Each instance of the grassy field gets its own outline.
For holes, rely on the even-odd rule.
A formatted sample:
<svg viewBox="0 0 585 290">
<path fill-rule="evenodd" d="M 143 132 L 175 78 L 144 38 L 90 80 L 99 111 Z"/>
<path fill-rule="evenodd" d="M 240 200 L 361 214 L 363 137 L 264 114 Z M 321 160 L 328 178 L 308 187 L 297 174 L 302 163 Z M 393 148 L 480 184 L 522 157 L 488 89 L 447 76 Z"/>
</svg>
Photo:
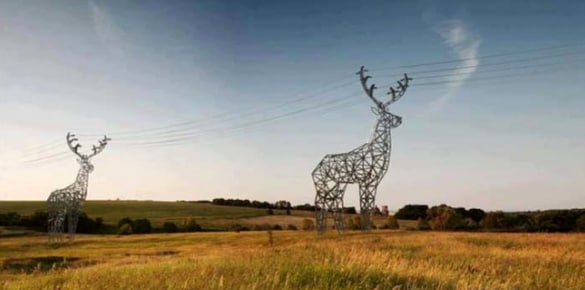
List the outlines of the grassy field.
<svg viewBox="0 0 585 290">
<path fill-rule="evenodd" d="M 237 224 L 250 227 L 261 224 L 280 225 L 285 229 L 289 223 L 301 229 L 303 218 L 309 218 L 314 219 L 314 212 L 292 210 L 290 215 L 286 215 L 284 210 L 273 210 L 274 215 L 267 215 L 267 209 L 214 205 L 209 203 L 193 203 L 150 201 L 86 201 L 82 209 L 92 218 L 102 217 L 105 224 L 116 225 L 121 218 L 128 217 L 133 219 L 148 218 L 154 227 L 160 227 L 165 221 L 170 221 L 180 225 L 186 217 L 191 216 L 206 229 L 217 229 L 222 230 L 229 229 L 232 225 Z M 0 201 L 0 213 L 16 212 L 22 215 L 28 215 L 37 210 L 46 210 L 46 203 L 42 201 Z M 374 221 L 379 227 L 387 221 L 384 217 L 376 217 Z M 333 225 L 332 220 L 328 224 Z"/>
<path fill-rule="evenodd" d="M 331 232 L 324 236 L 317 236 L 314 232 L 291 231 L 272 232 L 272 244 L 268 232 L 164 234 L 125 236 L 80 236 L 75 242 L 55 248 L 48 247 L 44 236 L 0 239 L 0 288 L 9 289 L 583 289 L 585 282 L 585 234 L 511 234 L 396 231 L 350 232 L 343 237 Z"/>
<path fill-rule="evenodd" d="M 262 209 L 239 207 L 223 206 L 219 206 L 207 203 L 190 203 L 149 201 L 86 201 L 82 210 L 86 212 L 92 218 L 100 217 L 104 219 L 104 223 L 115 225 L 121 219 L 125 217 L 129 217 L 133 219 L 142 218 L 148 218 L 155 227 L 162 225 L 166 221 L 172 221 L 180 224 L 185 217 L 192 216 L 201 224 L 212 228 L 235 223 L 242 219 L 262 216 L 266 215 L 266 210 Z M 43 201 L 0 201 L 0 212 L 17 212 L 23 215 L 31 214 L 36 210 L 46 210 L 46 203 Z"/>
</svg>

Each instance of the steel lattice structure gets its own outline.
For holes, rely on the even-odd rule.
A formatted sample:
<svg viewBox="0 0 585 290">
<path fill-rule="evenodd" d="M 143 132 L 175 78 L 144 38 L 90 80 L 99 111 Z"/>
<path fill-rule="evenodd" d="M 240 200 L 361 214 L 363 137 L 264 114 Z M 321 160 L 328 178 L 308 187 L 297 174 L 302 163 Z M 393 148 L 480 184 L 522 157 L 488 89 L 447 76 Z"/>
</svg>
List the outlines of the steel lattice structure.
<svg viewBox="0 0 585 290">
<path fill-rule="evenodd" d="M 82 146 L 79 144 L 72 144 L 78 140 L 74 134 L 67 133 L 66 139 L 68 147 L 79 157 L 77 160 L 80 164 L 80 168 L 76 179 L 74 183 L 62 189 L 56 190 L 51 193 L 47 199 L 48 209 L 48 226 L 49 242 L 59 242 L 63 240 L 64 224 L 67 215 L 68 221 L 68 229 L 69 239 L 73 240 L 76 232 L 80 209 L 87 196 L 88 180 L 88 175 L 93 171 L 94 167 L 89 160 L 100 153 L 111 139 L 106 136 L 101 140 L 98 141 L 100 145 L 92 147 L 92 153 L 88 155 L 82 154 L 78 151 Z"/>
<path fill-rule="evenodd" d="M 359 184 L 361 223 L 361 230 L 370 230 L 372 226 L 371 221 L 371 215 L 375 206 L 376 191 L 378 186 L 388 169 L 391 149 L 391 129 L 399 126 L 402 121 L 402 117 L 389 113 L 388 106 L 402 97 L 408 88 L 410 78 L 405 74 L 403 79 L 397 82 L 398 87 L 390 87 L 388 93 L 390 99 L 383 103 L 374 97 L 374 90 L 378 88 L 373 84 L 368 87 L 367 80 L 372 77 L 363 75 L 367 70 L 362 66 L 358 73 L 361 84 L 367 96 L 376 104 L 372 109 L 377 118 L 370 141 L 346 153 L 326 155 L 312 172 L 312 176 L 316 191 L 315 201 L 317 228 L 318 233 L 322 233 L 326 230 L 328 213 L 332 213 L 336 229 L 341 232 L 344 230 L 344 224 L 342 211 L 344 194 L 347 184 Z"/>
</svg>

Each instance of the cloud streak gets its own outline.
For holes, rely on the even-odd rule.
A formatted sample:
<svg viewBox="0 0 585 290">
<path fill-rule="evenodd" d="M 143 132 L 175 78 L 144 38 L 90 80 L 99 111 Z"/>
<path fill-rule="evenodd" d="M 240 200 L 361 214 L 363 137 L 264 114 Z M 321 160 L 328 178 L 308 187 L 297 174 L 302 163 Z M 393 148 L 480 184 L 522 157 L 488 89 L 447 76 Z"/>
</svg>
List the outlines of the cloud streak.
<svg viewBox="0 0 585 290">
<path fill-rule="evenodd" d="M 110 14 L 101 8 L 92 1 L 90 1 L 89 5 L 95 31 L 98 37 L 106 49 L 115 57 L 124 57 L 124 33 L 115 23 L 111 18 Z"/>
<path fill-rule="evenodd" d="M 468 78 L 470 78 L 477 69 L 479 65 L 478 55 L 480 43 L 479 37 L 469 31 L 461 20 L 447 20 L 436 23 L 432 29 L 441 37 L 443 41 L 461 61 L 454 71 L 453 75 L 445 79 L 448 91 L 440 97 L 430 103 L 429 108 L 432 111 L 440 111 L 449 100 L 453 97 Z"/>
</svg>

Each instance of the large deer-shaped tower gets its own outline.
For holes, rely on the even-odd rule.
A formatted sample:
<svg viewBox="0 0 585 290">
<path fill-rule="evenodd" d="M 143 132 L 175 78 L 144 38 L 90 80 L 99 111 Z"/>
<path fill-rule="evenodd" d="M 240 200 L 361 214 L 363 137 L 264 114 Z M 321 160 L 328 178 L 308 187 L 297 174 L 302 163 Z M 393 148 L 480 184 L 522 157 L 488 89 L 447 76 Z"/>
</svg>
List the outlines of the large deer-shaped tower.
<svg viewBox="0 0 585 290">
<path fill-rule="evenodd" d="M 71 151 L 79 157 L 77 160 L 80 164 L 80 168 L 74 183 L 62 189 L 53 191 L 49 196 L 47 201 L 48 205 L 48 224 L 49 242 L 61 241 L 64 228 L 65 217 L 68 216 L 68 227 L 69 239 L 72 241 L 76 232 L 80 209 L 87 196 L 88 180 L 88 175 L 94 168 L 89 160 L 100 153 L 111 139 L 106 136 L 101 140 L 98 141 L 100 145 L 92 147 L 92 153 L 88 155 L 82 154 L 78 151 L 81 146 L 79 143 L 73 144 L 78 141 L 74 134 L 68 133 L 66 137 L 67 144 Z"/>
<path fill-rule="evenodd" d="M 391 97 L 384 103 L 374 97 L 374 90 L 378 88 L 373 84 L 368 87 L 367 80 L 372 77 L 363 75 L 367 71 L 363 65 L 357 74 L 366 94 L 374 103 L 373 111 L 377 118 L 370 141 L 346 153 L 326 155 L 312 172 L 312 176 L 316 191 L 315 205 L 316 209 L 317 231 L 322 234 L 326 229 L 328 212 L 332 212 L 336 229 L 342 232 L 344 228 L 342 215 L 344 194 L 347 184 L 357 183 L 359 187 L 361 222 L 361 230 L 371 230 L 371 215 L 375 205 L 375 199 L 377 187 L 388 170 L 391 148 L 391 129 L 399 126 L 402 121 L 402 117 L 389 113 L 388 106 L 402 97 L 405 93 L 411 79 L 405 74 L 403 79 L 398 82 L 398 87 L 390 87 L 387 93 Z"/>
</svg>

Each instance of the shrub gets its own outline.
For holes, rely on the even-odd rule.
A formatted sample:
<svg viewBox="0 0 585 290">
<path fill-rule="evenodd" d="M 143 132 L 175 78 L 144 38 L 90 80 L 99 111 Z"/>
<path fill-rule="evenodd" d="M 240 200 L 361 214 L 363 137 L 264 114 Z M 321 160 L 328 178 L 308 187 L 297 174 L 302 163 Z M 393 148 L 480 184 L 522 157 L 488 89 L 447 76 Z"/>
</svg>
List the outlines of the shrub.
<svg viewBox="0 0 585 290">
<path fill-rule="evenodd" d="M 263 231 L 272 230 L 272 226 L 271 225 L 267 223 L 262 223 L 264 224 L 258 224 L 254 225 L 254 230 L 257 231 Z"/>
<path fill-rule="evenodd" d="M 267 212 L 268 215 L 273 215 L 274 213 L 272 209 L 268 209 Z"/>
<path fill-rule="evenodd" d="M 41 228 L 39 229 L 47 230 L 48 222 L 48 213 L 45 211 L 36 210 L 30 217 L 30 227 Z"/>
<path fill-rule="evenodd" d="M 316 229 L 315 228 L 315 224 L 313 220 L 311 219 L 306 218 L 302 220 L 302 230 L 308 231 Z"/>
<path fill-rule="evenodd" d="M 8 212 L 10 213 L 0 214 L 0 226 L 15 226 L 20 224 L 21 222 L 21 217 L 18 213 L 14 212 Z"/>
<path fill-rule="evenodd" d="M 80 233 L 95 233 L 97 229 L 97 225 L 96 221 L 90 218 L 89 218 L 87 214 L 83 212 L 82 211 L 79 215 L 78 219 L 77 232 Z"/>
<path fill-rule="evenodd" d="M 131 218 L 127 217 L 120 219 L 118 223 L 118 228 L 120 228 L 125 224 L 129 224 L 132 228 L 134 225 L 134 224 Z"/>
<path fill-rule="evenodd" d="M 95 220 L 96 224 L 96 230 L 98 230 L 102 228 L 103 224 L 103 218 L 99 217 L 98 216 Z"/>
<path fill-rule="evenodd" d="M 132 226 L 128 223 L 123 223 L 118 229 L 118 234 L 121 235 L 127 235 L 132 234 Z"/>
<path fill-rule="evenodd" d="M 183 222 L 183 230 L 186 232 L 197 232 L 202 230 L 201 226 L 195 222 L 197 221 L 192 217 L 187 217 Z"/>
<path fill-rule="evenodd" d="M 134 222 L 133 232 L 136 233 L 150 233 L 152 232 L 152 228 L 151 224 L 149 220 L 145 218 L 141 219 L 136 219 Z"/>
<path fill-rule="evenodd" d="M 232 224 L 230 228 L 235 231 L 237 232 L 244 231 L 249 231 L 250 229 L 249 227 L 243 226 L 239 224 Z"/>
<path fill-rule="evenodd" d="M 585 214 L 582 214 L 576 221 L 576 227 L 577 231 L 585 232 Z"/>
<path fill-rule="evenodd" d="M 434 206 L 427 210 L 427 214 L 429 221 L 430 227 L 434 230 L 454 230 L 463 228 L 464 226 L 463 216 L 466 212 L 464 208 L 453 208 L 444 204 L 439 206 Z"/>
<path fill-rule="evenodd" d="M 296 225 L 290 224 L 287 226 L 287 230 L 295 230 L 295 231 L 299 229 L 295 226 Z"/>
<path fill-rule="evenodd" d="M 272 230 L 281 230 L 283 229 L 282 226 L 278 225 L 280 224 L 275 224 L 272 228 Z"/>
<path fill-rule="evenodd" d="M 412 220 L 416 220 L 419 218 L 426 218 L 426 213 L 428 209 L 428 205 L 407 205 L 398 210 L 398 211 L 395 215 L 396 220 L 397 219 Z"/>
<path fill-rule="evenodd" d="M 165 222 L 162 227 L 163 227 L 163 231 L 167 233 L 173 233 L 178 232 L 178 228 L 176 224 L 172 222 Z"/>
</svg>

